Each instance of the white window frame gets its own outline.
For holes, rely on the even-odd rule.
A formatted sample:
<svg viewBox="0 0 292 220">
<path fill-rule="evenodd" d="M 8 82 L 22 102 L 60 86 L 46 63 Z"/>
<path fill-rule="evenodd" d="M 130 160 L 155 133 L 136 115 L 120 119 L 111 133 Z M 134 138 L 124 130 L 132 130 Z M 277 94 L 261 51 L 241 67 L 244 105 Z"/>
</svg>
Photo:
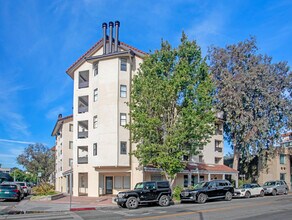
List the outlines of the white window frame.
<svg viewBox="0 0 292 220">
<path fill-rule="evenodd" d="M 120 126 L 125 126 L 127 123 L 127 114 L 125 113 L 120 113 Z"/>
<path fill-rule="evenodd" d="M 127 71 L 127 59 L 125 58 L 121 58 L 120 61 L 120 70 L 123 71 Z"/>
<path fill-rule="evenodd" d="M 120 85 L 120 97 L 123 98 L 127 98 L 127 85 Z"/>
<path fill-rule="evenodd" d="M 93 118 L 93 129 L 96 129 L 98 126 L 98 117 L 96 114 Z"/>
<path fill-rule="evenodd" d="M 93 95 L 93 100 L 95 103 L 98 99 L 98 88 L 96 88 L 95 90 L 94 88 Z"/>
<path fill-rule="evenodd" d="M 73 149 L 73 141 L 69 141 L 69 149 Z"/>
<path fill-rule="evenodd" d="M 96 76 L 98 75 L 98 66 L 99 68 L 98 62 L 94 64 L 93 67 L 93 75 Z"/>
<path fill-rule="evenodd" d="M 120 144 L 120 154 L 123 155 L 127 155 L 127 142 L 125 141 L 121 141 Z"/>
<path fill-rule="evenodd" d="M 93 156 L 97 156 L 97 143 L 94 143 L 93 146 Z"/>
</svg>

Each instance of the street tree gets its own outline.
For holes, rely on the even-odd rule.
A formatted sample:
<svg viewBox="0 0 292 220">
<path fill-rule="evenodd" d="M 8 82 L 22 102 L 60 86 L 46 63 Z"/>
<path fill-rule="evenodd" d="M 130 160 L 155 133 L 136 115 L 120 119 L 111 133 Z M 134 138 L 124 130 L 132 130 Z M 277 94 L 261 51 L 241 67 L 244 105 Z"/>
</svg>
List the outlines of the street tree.
<svg viewBox="0 0 292 220">
<path fill-rule="evenodd" d="M 27 147 L 25 149 L 23 153 L 17 157 L 17 162 L 25 168 L 29 173 L 33 175 L 32 179 L 33 178 L 35 178 L 40 171 L 41 175 L 40 180 L 45 182 L 49 180 L 50 175 L 53 173 L 54 169 L 54 157 L 53 153 L 50 148 L 47 147 L 42 144 L 38 143 L 35 144 L 31 144 Z"/>
<path fill-rule="evenodd" d="M 213 75 L 214 83 L 216 87 L 215 101 L 217 110 L 224 112 L 224 132 L 225 136 L 233 148 L 233 168 L 237 170 L 238 166 L 239 155 L 241 163 L 247 164 L 256 156 L 266 159 L 260 161 L 265 161 L 272 151 L 274 144 L 280 139 L 281 133 L 287 129 L 291 128 L 291 117 L 292 113 L 291 96 L 292 75 L 286 62 L 281 62 L 273 63 L 272 58 L 266 55 L 259 54 L 255 39 L 251 38 L 236 44 L 229 45 L 224 48 L 212 47 L 209 52 L 210 60 L 210 69 Z"/>
<path fill-rule="evenodd" d="M 133 153 L 142 167 L 147 166 L 151 166 L 161 169 L 166 178 L 173 184 L 176 174 L 182 170 L 186 164 L 182 161 L 183 155 L 191 156 L 199 153 L 199 147 L 206 145 L 214 131 L 214 112 L 212 109 L 212 101 L 213 86 L 206 62 L 202 57 L 200 47 L 193 41 L 189 41 L 183 32 L 181 40 L 181 44 L 176 48 L 172 48 L 170 44 L 166 41 L 162 41 L 161 49 L 147 56 L 141 65 L 138 74 L 133 77 L 130 101 L 130 115 L 131 121 L 127 128 L 130 128 L 132 141 L 136 144 L 136 148 Z"/>
</svg>

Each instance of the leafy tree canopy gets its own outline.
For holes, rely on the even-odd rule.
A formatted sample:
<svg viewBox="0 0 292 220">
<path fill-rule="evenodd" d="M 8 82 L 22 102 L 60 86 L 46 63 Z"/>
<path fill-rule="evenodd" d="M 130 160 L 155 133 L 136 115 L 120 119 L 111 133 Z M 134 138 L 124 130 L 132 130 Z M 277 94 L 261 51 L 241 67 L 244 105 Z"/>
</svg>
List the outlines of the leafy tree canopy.
<svg viewBox="0 0 292 220">
<path fill-rule="evenodd" d="M 233 168 L 238 169 L 238 157 L 241 155 L 242 162 L 249 162 L 256 154 L 260 157 L 266 156 L 267 151 L 271 150 L 275 142 L 279 140 L 281 133 L 287 129 L 291 128 L 291 118 L 292 108 L 291 101 L 292 75 L 286 62 L 272 63 L 272 58 L 266 55 L 259 54 L 255 39 L 251 38 L 237 44 L 229 45 L 224 48 L 213 47 L 209 50 L 211 70 L 216 88 L 216 106 L 218 111 L 224 112 L 224 130 L 226 138 L 231 144 L 234 150 L 234 159 Z"/>
<path fill-rule="evenodd" d="M 24 152 L 20 155 L 17 158 L 17 162 L 21 165 L 26 168 L 26 170 L 35 176 L 40 172 L 41 172 L 41 180 L 44 181 L 48 181 L 51 174 L 53 173 L 54 169 L 54 157 L 53 153 L 50 149 L 43 145 L 38 143 L 32 145 L 32 144 L 25 148 Z"/>
<path fill-rule="evenodd" d="M 140 165 L 145 166 L 150 165 L 163 170 L 169 180 L 173 180 L 176 174 L 182 170 L 185 166 L 182 160 L 183 155 L 193 155 L 199 152 L 198 147 L 205 145 L 214 131 L 214 113 L 212 110 L 212 98 L 213 86 L 212 82 L 205 59 L 202 58 L 201 51 L 196 42 L 188 40 L 183 32 L 181 40 L 181 44 L 176 48 L 172 48 L 168 42 L 162 40 L 161 49 L 146 57 L 138 73 L 134 78 L 132 84 L 130 108 L 131 124 L 128 126 L 131 131 L 132 137 L 132 141 L 137 144 L 134 154 L 139 160 Z"/>
</svg>

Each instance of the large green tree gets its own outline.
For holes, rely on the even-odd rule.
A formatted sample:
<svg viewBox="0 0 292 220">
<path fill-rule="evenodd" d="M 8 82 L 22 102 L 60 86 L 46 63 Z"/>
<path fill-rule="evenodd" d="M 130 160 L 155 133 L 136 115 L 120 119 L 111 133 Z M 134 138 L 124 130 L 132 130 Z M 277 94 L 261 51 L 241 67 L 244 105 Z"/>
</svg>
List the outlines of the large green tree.
<svg viewBox="0 0 292 220">
<path fill-rule="evenodd" d="M 255 39 L 251 38 L 241 42 L 221 48 L 215 47 L 210 49 L 210 62 L 211 70 L 216 87 L 216 106 L 218 111 L 224 112 L 224 131 L 227 139 L 233 148 L 234 152 L 233 168 L 237 170 L 239 157 L 240 155 L 242 163 L 247 164 L 256 156 L 266 159 L 272 150 L 275 143 L 279 140 L 281 133 L 290 128 L 291 128 L 291 117 L 292 113 L 291 96 L 292 75 L 286 62 L 272 63 L 272 58 L 266 55 L 259 54 Z"/>
<path fill-rule="evenodd" d="M 29 172 L 34 176 L 37 176 L 38 173 L 41 173 L 41 178 L 40 176 L 41 181 L 48 181 L 50 176 L 54 171 L 54 155 L 50 148 L 47 147 L 42 144 L 36 143 L 37 144 L 32 144 L 25 148 L 24 152 L 20 155 L 17 158 L 17 162 L 24 167 Z"/>
<path fill-rule="evenodd" d="M 172 185 L 175 175 L 182 170 L 186 164 L 182 161 L 182 157 L 186 155 L 190 156 L 199 153 L 199 147 L 204 146 L 209 140 L 214 131 L 214 112 L 212 108 L 212 100 L 213 86 L 212 82 L 205 59 L 202 58 L 201 51 L 196 42 L 188 40 L 183 32 L 181 40 L 181 44 L 176 48 L 172 48 L 168 42 L 163 41 L 161 45 L 161 49 L 147 56 L 142 64 L 138 73 L 134 78 L 132 84 L 130 104 L 130 112 L 131 122 L 128 126 L 132 135 L 132 141 L 137 144 L 133 153 L 138 159 L 141 166 L 152 166 L 156 168 L 160 168 Z"/>
</svg>

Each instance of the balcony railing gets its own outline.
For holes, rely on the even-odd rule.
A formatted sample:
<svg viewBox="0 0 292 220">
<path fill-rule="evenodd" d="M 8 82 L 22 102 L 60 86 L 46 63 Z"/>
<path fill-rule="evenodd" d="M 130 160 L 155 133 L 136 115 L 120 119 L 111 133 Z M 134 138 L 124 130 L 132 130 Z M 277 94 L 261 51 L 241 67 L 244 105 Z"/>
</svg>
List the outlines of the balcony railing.
<svg viewBox="0 0 292 220">
<path fill-rule="evenodd" d="M 88 156 L 83 156 L 85 157 L 78 157 L 78 164 L 88 164 Z"/>
<path fill-rule="evenodd" d="M 88 107 L 84 107 L 86 106 L 82 107 L 79 107 L 78 109 L 78 113 L 83 113 L 88 112 Z"/>
<path fill-rule="evenodd" d="M 223 134 L 222 130 L 216 129 L 215 134 L 218 135 L 222 135 Z"/>
<path fill-rule="evenodd" d="M 215 151 L 218 152 L 222 152 L 222 148 L 220 147 L 215 147 Z"/>
<path fill-rule="evenodd" d="M 84 131 L 82 132 L 78 132 L 78 138 L 88 138 L 88 131 Z"/>
<path fill-rule="evenodd" d="M 87 81 L 83 81 L 85 82 L 80 82 L 79 85 L 79 89 L 88 87 L 89 86 L 89 82 Z"/>
</svg>

